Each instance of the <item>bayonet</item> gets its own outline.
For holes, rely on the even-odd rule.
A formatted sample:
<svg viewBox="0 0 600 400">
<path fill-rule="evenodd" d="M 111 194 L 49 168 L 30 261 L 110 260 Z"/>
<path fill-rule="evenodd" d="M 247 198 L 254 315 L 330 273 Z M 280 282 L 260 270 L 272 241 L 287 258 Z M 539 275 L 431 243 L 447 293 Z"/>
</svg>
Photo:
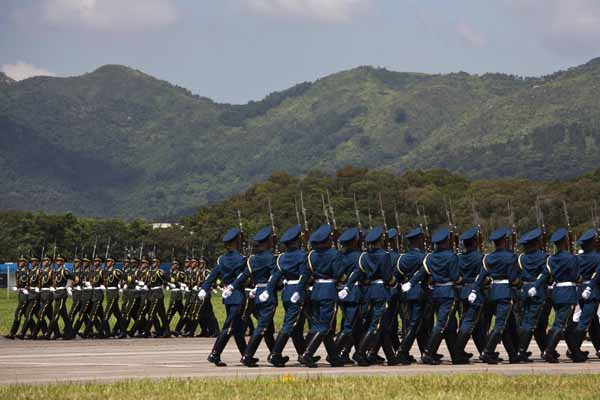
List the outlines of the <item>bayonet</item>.
<svg viewBox="0 0 600 400">
<path fill-rule="evenodd" d="M 328 212 L 325 201 L 324 195 L 322 194 L 321 194 L 323 210 L 327 225 L 331 225 L 329 217 Z"/>
<path fill-rule="evenodd" d="M 334 230 L 337 230 L 337 225 L 334 210 L 331 202 L 330 195 L 328 190 L 326 190 L 327 199 L 328 203 L 329 212 L 331 216 L 333 226 Z"/>
</svg>

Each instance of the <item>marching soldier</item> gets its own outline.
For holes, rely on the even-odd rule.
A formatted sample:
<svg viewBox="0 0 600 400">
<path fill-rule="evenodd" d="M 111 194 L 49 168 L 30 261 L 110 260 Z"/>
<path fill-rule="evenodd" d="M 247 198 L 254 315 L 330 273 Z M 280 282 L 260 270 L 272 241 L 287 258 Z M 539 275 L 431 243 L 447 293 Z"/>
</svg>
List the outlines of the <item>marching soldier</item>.
<svg viewBox="0 0 600 400">
<path fill-rule="evenodd" d="M 170 331 L 165 309 L 163 288 L 166 284 L 167 280 L 164 271 L 160 268 L 161 260 L 155 255 L 152 261 L 152 267 L 148 275 L 148 285 L 150 289 L 149 298 L 149 304 L 150 302 L 146 332 L 150 333 L 151 325 L 155 325 L 156 336 L 160 336 L 164 338 L 170 337 Z"/>
<path fill-rule="evenodd" d="M 171 261 L 171 270 L 169 274 L 167 282 L 168 288 L 166 289 L 170 291 L 170 297 L 167 315 L 167 326 L 169 329 L 173 318 L 175 314 L 179 314 L 179 320 L 183 320 L 185 313 L 185 307 L 183 301 L 183 294 L 186 286 L 185 281 L 186 277 L 184 271 L 179 270 L 180 263 L 177 258 L 173 257 Z M 176 329 L 170 333 L 176 336 L 180 336 L 180 332 Z"/>
<path fill-rule="evenodd" d="M 31 264 L 31 268 L 28 275 L 28 299 L 25 322 L 22 327 L 20 335 L 16 338 L 23 339 L 29 329 L 32 335 L 28 338 L 37 339 L 33 334 L 36 330 L 38 323 L 44 324 L 44 320 L 40 318 L 40 287 L 39 287 L 41 278 L 40 263 L 40 259 L 35 256 L 30 259 Z"/>
<path fill-rule="evenodd" d="M 75 275 L 64 266 L 65 261 L 63 257 L 59 255 L 54 259 L 57 267 L 54 273 L 53 280 L 55 289 L 53 293 L 54 305 L 54 310 L 50 324 L 49 323 L 48 337 L 56 339 L 62 336 L 63 340 L 69 340 L 74 338 L 72 327 L 72 322 L 69 316 L 66 303 L 70 293 L 72 293 L 72 288 L 67 286 L 69 280 L 74 281 Z M 59 328 L 59 318 L 63 318 L 64 326 L 63 332 L 61 336 Z"/>
<path fill-rule="evenodd" d="M 106 310 L 104 318 L 103 325 L 107 329 L 106 336 L 116 337 L 118 334 L 118 338 L 122 339 L 126 337 L 126 328 L 124 319 L 119 306 L 119 298 L 120 286 L 123 279 L 124 272 L 114 267 L 115 259 L 109 256 L 106 260 L 106 267 L 103 273 L 103 278 L 106 289 Z M 115 325 L 111 331 L 109 322 L 112 315 L 116 320 Z"/>
<path fill-rule="evenodd" d="M 71 284 L 71 294 L 72 302 L 71 307 L 69 311 L 69 318 L 73 325 L 73 335 L 75 336 L 79 331 L 79 326 L 77 326 L 77 318 L 81 311 L 82 307 L 81 296 L 82 298 L 82 288 L 81 286 L 85 280 L 83 275 L 82 266 L 82 261 L 79 257 L 75 256 L 73 260 L 73 276 Z"/>
<path fill-rule="evenodd" d="M 148 329 L 144 329 L 148 327 L 147 321 L 147 317 L 149 309 L 149 288 L 147 283 L 149 278 L 148 270 L 150 263 L 149 257 L 143 256 L 141 262 L 140 268 L 136 272 L 136 293 L 138 304 L 134 319 L 134 324 L 129 334 L 131 336 L 143 337 L 147 338 L 150 337 L 150 333 Z"/>
<path fill-rule="evenodd" d="M 195 258 L 186 257 L 184 264 L 184 286 L 182 286 L 184 303 L 184 312 L 183 317 L 180 318 L 173 333 L 176 336 L 189 336 L 188 333 L 191 327 L 191 320 L 190 316 L 192 315 L 195 302 L 199 300 L 197 295 L 199 290 L 194 290 L 195 280 L 195 269 L 194 265 L 198 265 L 197 259 L 195 263 L 194 262 Z M 193 292 L 196 292 L 195 296 Z"/>
<path fill-rule="evenodd" d="M 137 283 L 139 271 L 139 260 L 133 256 L 129 258 L 129 268 L 124 272 L 123 293 L 124 326 L 128 330 L 132 320 L 134 321 L 140 306 L 140 297 Z M 133 329 L 126 331 L 129 336 L 133 337 L 134 334 Z"/>
<path fill-rule="evenodd" d="M 117 324 L 113 329 L 112 336 L 125 336 L 122 338 L 126 338 L 128 329 L 129 322 L 127 314 L 132 297 L 132 292 L 130 288 L 132 272 L 131 263 L 131 257 L 127 255 L 123 258 L 122 267 L 121 279 L 118 285 L 120 288 L 121 305 L 120 309 L 123 321 L 122 322 L 122 327 L 124 328 L 124 332 L 116 332 Z"/>
<path fill-rule="evenodd" d="M 41 291 L 40 296 L 40 317 L 32 335 L 35 338 L 40 330 L 43 332 L 43 339 L 50 339 L 51 332 L 49 331 L 48 326 L 52 320 L 53 314 L 53 296 L 54 288 L 52 263 L 52 259 L 46 255 L 42 260 L 43 267 L 40 273 L 39 286 Z M 47 317 L 48 323 L 46 324 L 45 320 Z"/>
<path fill-rule="evenodd" d="M 75 334 L 79 334 L 80 327 L 85 321 L 85 327 L 84 332 L 80 335 L 84 338 L 89 338 L 93 332 L 93 326 L 95 322 L 91 318 L 92 295 L 93 289 L 91 282 L 93 279 L 93 273 L 90 259 L 84 256 L 82 260 L 82 278 L 81 282 L 82 286 L 81 297 L 81 309 L 79 312 L 79 317 L 74 326 L 74 330 Z"/>
<path fill-rule="evenodd" d="M 246 346 L 244 335 L 245 326 L 242 319 L 247 305 L 247 300 L 242 290 L 233 288 L 227 291 L 227 295 L 223 297 L 227 315 L 221 332 L 217 338 L 208 359 L 209 362 L 213 363 L 217 366 L 227 366 L 221 359 L 221 355 L 229 339 L 233 335 L 237 346 L 242 356 L 245 354 Z M 232 228 L 224 235 L 223 240 L 226 249 L 226 253 L 218 258 L 215 266 L 208 277 L 204 282 L 198 294 L 198 298 L 203 302 L 206 298 L 208 293 L 217 279 L 221 279 L 224 285 L 231 285 L 243 270 L 246 264 L 246 258 L 240 254 L 241 242 L 240 235 L 242 231 L 238 228 Z"/>
<path fill-rule="evenodd" d="M 22 317 L 26 315 L 28 300 L 28 295 L 29 293 L 28 288 L 29 278 L 28 259 L 21 255 L 18 262 L 18 267 L 16 271 L 16 286 L 12 289 L 17 292 L 18 298 L 18 304 L 15 310 L 14 316 L 14 320 L 9 333 L 5 337 L 9 339 L 13 339 L 15 338 L 21 323 Z"/>
<path fill-rule="evenodd" d="M 273 246 L 272 241 L 272 231 L 271 227 L 264 227 L 257 232 L 253 239 L 256 244 L 256 254 L 249 256 L 246 262 L 246 266 L 234 282 L 224 287 L 223 296 L 226 300 L 234 290 L 241 291 L 247 284 L 253 284 L 255 288 L 251 294 L 255 301 L 256 309 L 258 316 L 257 323 L 248 343 L 241 361 L 241 363 L 248 367 L 256 367 L 258 359 L 254 357 L 256 351 L 265 334 L 273 334 L 268 331 L 276 309 L 277 303 L 277 297 L 274 292 L 270 296 L 267 286 L 269 279 L 274 271 L 276 259 L 271 250 Z"/>
<path fill-rule="evenodd" d="M 105 282 L 105 271 L 101 268 L 102 261 L 102 257 L 96 256 L 93 261 L 90 283 L 92 287 L 92 293 L 90 313 L 90 318 L 97 328 L 96 337 L 101 338 L 107 338 L 110 332 L 107 321 L 105 317 L 103 305 L 104 293 L 106 289 Z"/>
<path fill-rule="evenodd" d="M 211 298 L 211 291 L 208 292 L 204 300 L 200 300 L 198 296 L 202 283 L 205 279 L 203 276 L 204 271 L 200 270 L 200 260 L 194 256 L 191 261 L 191 268 L 188 277 L 189 281 L 189 285 L 191 288 L 191 294 L 186 313 L 185 322 L 186 330 L 183 336 L 186 337 L 194 337 L 196 329 L 200 323 L 200 315 L 204 301 L 210 302 Z"/>
<path fill-rule="evenodd" d="M 427 255 L 423 260 L 422 266 L 410 280 L 402 285 L 402 292 L 408 292 L 414 286 L 422 282 L 429 277 L 433 286 L 432 298 L 436 315 L 436 321 L 424 354 L 422 358 L 423 363 L 433 365 L 440 364 L 440 360 L 436 355 L 442 340 L 445 339 L 453 363 L 464 363 L 465 359 L 462 354 L 458 354 L 456 350 L 456 321 L 455 316 L 457 297 L 455 285 L 460 284 L 461 279 L 458 256 L 452 250 L 450 242 L 450 232 L 445 227 L 435 233 L 432 238 L 432 243 L 436 245 L 435 251 Z"/>
<path fill-rule="evenodd" d="M 205 301 L 201 302 L 199 309 L 195 317 L 198 322 L 199 322 L 201 330 L 200 336 L 205 337 L 217 337 L 219 333 L 219 326 L 216 318 L 211 300 L 211 294 L 208 292 Z M 208 266 L 207 260 L 205 257 L 201 257 L 199 261 L 199 269 L 198 286 L 200 287 L 209 275 L 210 271 L 207 266 Z M 266 342 L 270 344 L 270 340 L 265 337 Z M 275 330 L 270 327 L 273 332 Z"/>
</svg>

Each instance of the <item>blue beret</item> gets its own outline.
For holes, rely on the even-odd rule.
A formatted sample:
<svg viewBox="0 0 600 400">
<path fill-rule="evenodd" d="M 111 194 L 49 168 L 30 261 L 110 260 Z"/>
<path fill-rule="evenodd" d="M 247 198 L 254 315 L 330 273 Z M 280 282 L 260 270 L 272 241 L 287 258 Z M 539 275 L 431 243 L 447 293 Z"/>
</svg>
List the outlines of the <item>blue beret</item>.
<svg viewBox="0 0 600 400">
<path fill-rule="evenodd" d="M 592 228 L 593 229 L 589 229 L 583 233 L 580 237 L 577 242 L 580 246 L 581 245 L 585 242 L 590 240 L 596 237 L 596 230 Z"/>
<path fill-rule="evenodd" d="M 291 227 L 287 230 L 285 232 L 281 237 L 279 241 L 282 243 L 286 243 L 291 241 L 295 239 L 300 235 L 301 231 L 301 226 L 298 224 Z"/>
<path fill-rule="evenodd" d="M 500 227 L 492 232 L 490 235 L 489 240 L 492 241 L 496 241 L 506 237 L 509 235 L 509 231 L 507 227 Z"/>
<path fill-rule="evenodd" d="M 518 243 L 523 245 L 533 241 L 539 238 L 542 234 L 542 232 L 540 228 L 536 228 L 534 229 L 529 231 L 522 235 L 518 241 Z"/>
<path fill-rule="evenodd" d="M 377 241 L 383 234 L 384 230 L 381 226 L 377 226 L 375 227 L 369 231 L 365 239 L 367 243 L 373 243 Z"/>
<path fill-rule="evenodd" d="M 261 242 L 266 240 L 270 237 L 272 233 L 272 228 L 269 226 L 267 226 L 262 228 L 257 232 L 253 238 L 253 240 L 257 242 Z"/>
<path fill-rule="evenodd" d="M 331 230 L 331 226 L 328 224 L 324 224 L 319 227 L 311 234 L 310 239 L 309 239 L 311 243 L 320 243 L 324 241 L 330 236 Z"/>
<path fill-rule="evenodd" d="M 358 237 L 359 232 L 357 228 L 353 227 L 354 228 L 349 228 L 344 231 L 340 236 L 339 239 L 338 237 L 339 242 L 348 242 Z"/>
<path fill-rule="evenodd" d="M 473 227 L 464 232 L 460 235 L 459 240 L 464 241 L 473 239 L 477 234 L 479 230 L 477 227 Z"/>
<path fill-rule="evenodd" d="M 240 229 L 236 227 L 237 228 L 232 228 L 228 230 L 225 234 L 223 238 L 223 242 L 225 243 L 230 242 L 236 239 L 239 234 L 241 233 Z"/>
<path fill-rule="evenodd" d="M 432 243 L 436 244 L 444 241 L 447 240 L 449 236 L 449 232 L 448 228 L 442 228 L 438 230 L 437 230 L 432 237 Z"/>
<path fill-rule="evenodd" d="M 411 239 L 419 236 L 423 234 L 423 229 L 422 231 L 421 227 L 418 227 L 411 230 L 410 230 L 405 234 L 405 238 L 407 239 Z"/>
<path fill-rule="evenodd" d="M 394 239 L 398 234 L 398 230 L 395 228 L 390 228 L 388 231 L 388 239 Z"/>
<path fill-rule="evenodd" d="M 559 228 L 553 233 L 550 239 L 551 242 L 554 243 L 560 242 L 562 240 L 567 236 L 568 231 L 564 228 Z"/>
</svg>

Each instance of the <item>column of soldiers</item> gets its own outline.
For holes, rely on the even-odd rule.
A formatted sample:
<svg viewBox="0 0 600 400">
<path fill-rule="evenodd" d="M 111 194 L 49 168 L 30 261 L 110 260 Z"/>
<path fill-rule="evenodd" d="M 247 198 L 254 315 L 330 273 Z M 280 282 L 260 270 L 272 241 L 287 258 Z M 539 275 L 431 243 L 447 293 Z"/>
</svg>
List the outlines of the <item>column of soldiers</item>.
<svg viewBox="0 0 600 400">
<path fill-rule="evenodd" d="M 42 257 L 20 257 L 16 272 L 16 285 L 13 289 L 18 292 L 18 303 L 10 331 L 6 337 L 10 339 L 56 339 L 69 340 L 77 337 L 86 338 L 168 337 L 173 336 L 192 337 L 196 336 L 213 337 L 218 334 L 219 327 L 210 301 L 201 302 L 197 295 L 200 286 L 208 275 L 206 258 L 187 257 L 182 268 L 178 259 L 172 258 L 170 272 L 165 272 L 160 266 L 162 261 L 157 257 L 126 257 L 122 263 L 122 268 L 115 268 L 115 259 L 111 257 L 74 257 L 72 270 L 65 268 L 65 258 L 59 255 L 52 258 L 44 254 Z M 164 289 L 170 292 L 168 308 L 165 306 Z M 66 301 L 70 296 L 72 300 L 69 309 Z M 176 325 L 174 321 L 175 314 L 179 317 Z"/>
</svg>

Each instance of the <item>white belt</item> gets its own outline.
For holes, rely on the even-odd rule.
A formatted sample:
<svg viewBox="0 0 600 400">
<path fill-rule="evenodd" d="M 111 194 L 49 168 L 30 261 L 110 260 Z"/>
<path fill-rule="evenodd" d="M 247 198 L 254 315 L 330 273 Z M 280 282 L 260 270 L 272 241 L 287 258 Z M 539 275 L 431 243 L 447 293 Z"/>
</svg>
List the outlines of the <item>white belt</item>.
<svg viewBox="0 0 600 400">
<path fill-rule="evenodd" d="M 118 289 L 118 287 L 106 287 L 107 290 L 114 290 Z"/>
<path fill-rule="evenodd" d="M 41 288 L 41 291 L 49 291 L 52 289 L 50 288 Z"/>
<path fill-rule="evenodd" d="M 162 289 L 162 286 L 154 286 L 156 287 L 151 287 L 151 291 L 152 290 Z"/>
<path fill-rule="evenodd" d="M 40 288 L 37 287 L 29 287 L 30 291 L 32 288 L 33 290 L 38 289 Z"/>
<path fill-rule="evenodd" d="M 299 284 L 300 282 L 299 278 L 298 280 L 288 280 L 286 283 L 286 285 L 292 285 Z"/>
<path fill-rule="evenodd" d="M 378 280 L 374 280 L 369 283 L 373 284 L 384 284 L 384 281 L 381 279 L 376 279 Z"/>
<path fill-rule="evenodd" d="M 178 288 L 174 288 L 170 290 L 174 292 L 174 291 L 178 291 L 182 290 Z"/>
<path fill-rule="evenodd" d="M 435 283 L 434 286 L 437 287 L 453 286 L 454 284 L 454 282 L 446 282 L 444 283 Z"/>
<path fill-rule="evenodd" d="M 268 284 L 266 283 L 258 283 L 260 284 L 255 284 L 255 287 L 258 288 L 262 288 L 267 287 Z"/>
<path fill-rule="evenodd" d="M 509 284 L 509 280 L 508 279 L 505 279 L 501 280 L 492 280 L 492 284 Z"/>
<path fill-rule="evenodd" d="M 582 282 L 583 285 L 586 285 L 590 284 L 591 281 L 589 280 L 585 281 Z"/>
<path fill-rule="evenodd" d="M 576 286 L 576 283 L 572 282 L 558 282 L 560 283 L 556 283 L 556 287 L 571 287 Z"/>
<path fill-rule="evenodd" d="M 525 285 L 532 284 L 536 284 L 536 281 L 524 281 L 523 284 Z"/>
<path fill-rule="evenodd" d="M 64 290 L 67 288 L 64 286 L 60 287 L 57 287 L 56 290 Z"/>
<path fill-rule="evenodd" d="M 315 282 L 318 283 L 336 283 L 336 280 L 334 279 L 316 279 Z"/>
</svg>

